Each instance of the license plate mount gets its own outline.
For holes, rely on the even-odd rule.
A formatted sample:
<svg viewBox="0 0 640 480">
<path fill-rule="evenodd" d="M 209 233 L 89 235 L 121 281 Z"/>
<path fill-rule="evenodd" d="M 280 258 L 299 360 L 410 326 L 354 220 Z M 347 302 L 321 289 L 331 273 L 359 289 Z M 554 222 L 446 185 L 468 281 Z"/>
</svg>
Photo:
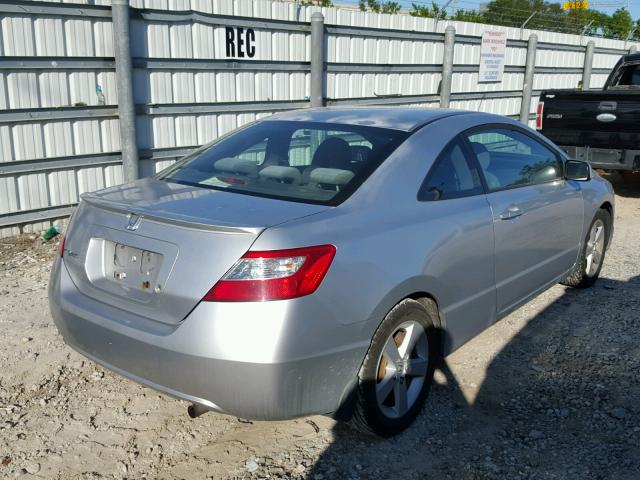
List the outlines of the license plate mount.
<svg viewBox="0 0 640 480">
<path fill-rule="evenodd" d="M 105 278 L 118 284 L 127 290 L 132 289 L 149 292 L 158 291 L 160 287 L 157 283 L 158 274 L 161 267 L 163 258 L 162 254 L 110 241 L 105 242 L 104 266 Z"/>
</svg>

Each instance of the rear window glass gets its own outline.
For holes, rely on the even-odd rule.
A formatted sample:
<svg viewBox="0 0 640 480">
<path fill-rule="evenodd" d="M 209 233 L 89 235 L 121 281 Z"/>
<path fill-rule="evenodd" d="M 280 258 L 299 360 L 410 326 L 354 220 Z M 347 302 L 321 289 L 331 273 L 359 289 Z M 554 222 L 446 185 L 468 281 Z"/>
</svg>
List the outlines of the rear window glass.
<svg viewBox="0 0 640 480">
<path fill-rule="evenodd" d="M 334 205 L 346 199 L 407 136 L 407 132 L 370 127 L 291 121 L 263 121 L 241 129 L 197 151 L 158 174 L 158 178 L 174 182 L 201 187 L 311 203 Z"/>
</svg>

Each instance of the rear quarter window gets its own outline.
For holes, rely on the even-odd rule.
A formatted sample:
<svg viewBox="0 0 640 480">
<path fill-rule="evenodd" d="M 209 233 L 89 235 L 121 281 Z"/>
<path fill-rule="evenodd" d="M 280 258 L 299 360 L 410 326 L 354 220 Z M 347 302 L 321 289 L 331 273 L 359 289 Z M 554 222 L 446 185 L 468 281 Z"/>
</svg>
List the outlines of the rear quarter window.
<svg viewBox="0 0 640 480">
<path fill-rule="evenodd" d="M 438 201 L 482 194 L 483 190 L 478 170 L 475 164 L 469 160 L 460 141 L 456 140 L 445 148 L 436 160 L 420 190 L 418 197 L 419 201 Z"/>
</svg>

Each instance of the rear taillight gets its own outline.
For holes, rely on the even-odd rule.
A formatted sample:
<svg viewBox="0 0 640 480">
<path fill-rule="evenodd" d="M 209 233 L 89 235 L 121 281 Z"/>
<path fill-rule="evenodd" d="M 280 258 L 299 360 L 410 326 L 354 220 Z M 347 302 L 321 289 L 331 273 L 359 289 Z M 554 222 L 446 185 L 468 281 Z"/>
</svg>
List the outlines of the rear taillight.
<svg viewBox="0 0 640 480">
<path fill-rule="evenodd" d="M 336 249 L 332 244 L 292 249 L 271 251 L 249 251 L 239 260 L 230 269 L 211 289 L 204 297 L 202 301 L 215 302 L 245 302 L 279 300 L 295 298 L 311 294 L 317 289 L 327 272 L 335 255 Z"/>
<path fill-rule="evenodd" d="M 535 121 L 535 126 L 537 130 L 541 130 L 543 125 L 544 102 L 539 102 L 537 106 L 536 116 Z"/>
<path fill-rule="evenodd" d="M 64 256 L 65 243 L 66 237 L 62 234 L 59 242 L 58 249 L 59 256 L 62 257 Z"/>
</svg>

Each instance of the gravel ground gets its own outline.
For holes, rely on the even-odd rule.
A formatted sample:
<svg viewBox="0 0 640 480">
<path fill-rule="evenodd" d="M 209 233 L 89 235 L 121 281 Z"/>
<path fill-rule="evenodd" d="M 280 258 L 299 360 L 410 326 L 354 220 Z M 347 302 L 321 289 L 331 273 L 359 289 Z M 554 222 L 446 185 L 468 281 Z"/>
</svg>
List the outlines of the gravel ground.
<svg viewBox="0 0 640 480">
<path fill-rule="evenodd" d="M 0 357 L 0 478 L 72 479 L 77 478 L 199 478 L 422 479 L 640 479 L 640 184 L 618 184 L 616 232 L 600 281 L 591 290 L 579 291 L 555 286 L 448 357 L 436 374 L 436 382 L 418 422 L 405 433 L 389 441 L 364 437 L 324 416 L 285 422 L 250 422 L 218 414 L 206 414 L 192 421 L 186 414 L 187 405 L 135 384 L 90 363 L 64 345 L 49 317 L 46 294 L 49 268 L 56 243 L 43 244 L 26 236 L 0 241 L 0 326 L 2 330 Z"/>
</svg>

